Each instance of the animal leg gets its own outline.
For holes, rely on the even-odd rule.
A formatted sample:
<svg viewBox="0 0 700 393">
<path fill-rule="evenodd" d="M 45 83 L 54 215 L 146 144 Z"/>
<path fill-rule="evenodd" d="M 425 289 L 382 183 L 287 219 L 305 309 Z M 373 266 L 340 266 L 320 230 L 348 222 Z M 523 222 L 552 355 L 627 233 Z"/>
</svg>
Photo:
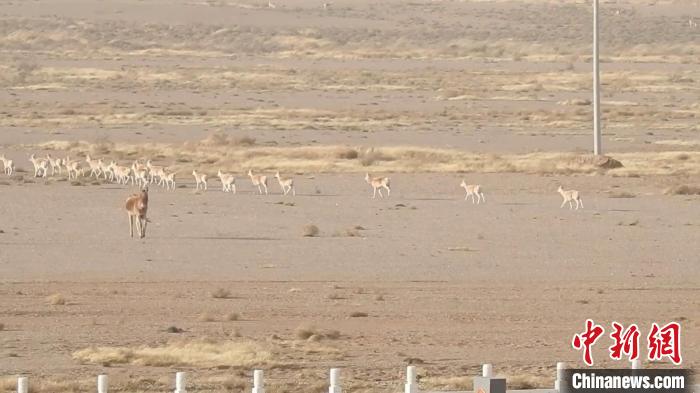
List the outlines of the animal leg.
<svg viewBox="0 0 700 393">
<path fill-rule="evenodd" d="M 129 225 L 130 237 L 134 238 L 133 237 L 133 216 L 129 214 L 128 216 L 129 220 Z"/>
<path fill-rule="evenodd" d="M 145 238 L 146 235 L 147 219 L 146 217 L 139 218 L 142 220 L 141 238 Z"/>
<path fill-rule="evenodd" d="M 578 203 L 579 201 L 582 209 L 584 208 L 582 199 L 578 199 Z"/>
<path fill-rule="evenodd" d="M 374 192 L 373 193 L 373 197 L 371 198 L 375 199 L 376 198 L 377 188 L 373 188 Z"/>
</svg>

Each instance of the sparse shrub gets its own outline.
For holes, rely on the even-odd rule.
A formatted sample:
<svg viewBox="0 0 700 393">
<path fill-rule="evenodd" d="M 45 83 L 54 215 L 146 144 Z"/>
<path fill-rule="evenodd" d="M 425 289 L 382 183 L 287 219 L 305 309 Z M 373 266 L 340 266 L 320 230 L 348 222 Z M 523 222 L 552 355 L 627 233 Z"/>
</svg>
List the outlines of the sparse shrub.
<svg viewBox="0 0 700 393">
<path fill-rule="evenodd" d="M 180 333 L 184 332 L 184 330 L 175 326 L 170 326 L 164 330 L 168 333 Z"/>
<path fill-rule="evenodd" d="M 6 326 L 2 323 L 0 323 L 0 331 L 3 331 L 5 327 Z"/>
<path fill-rule="evenodd" d="M 336 293 L 332 293 L 325 296 L 330 300 L 337 300 L 346 299 L 341 295 Z"/>
<path fill-rule="evenodd" d="M 665 190 L 665 195 L 700 195 L 700 186 L 684 185 L 678 185 L 669 188 Z"/>
<path fill-rule="evenodd" d="M 379 295 L 376 295 L 374 299 L 376 300 L 374 301 L 384 301 L 385 299 L 383 295 L 381 294 L 377 294 Z"/>
<path fill-rule="evenodd" d="M 240 314 L 235 312 L 233 312 L 225 314 L 224 319 L 227 321 L 236 321 L 240 320 Z"/>
<path fill-rule="evenodd" d="M 295 331 L 295 335 L 298 339 L 303 340 L 309 340 L 311 337 L 316 336 L 314 340 L 328 339 L 333 340 L 340 338 L 340 332 L 336 330 L 320 330 L 313 326 L 301 325 Z"/>
<path fill-rule="evenodd" d="M 350 317 L 356 318 L 359 317 L 368 317 L 368 313 L 364 312 L 352 312 L 350 315 Z"/>
<path fill-rule="evenodd" d="M 58 292 L 47 297 L 46 300 L 50 305 L 64 305 L 66 304 L 66 300 L 64 296 Z"/>
<path fill-rule="evenodd" d="M 303 227 L 302 234 L 303 237 L 314 237 L 318 236 L 319 232 L 320 232 L 318 227 L 316 225 L 312 224 L 308 224 Z"/>
<path fill-rule="evenodd" d="M 232 297 L 232 295 L 230 291 L 222 288 L 217 289 L 211 293 L 212 298 L 219 299 L 228 299 Z"/>
<path fill-rule="evenodd" d="M 356 149 L 348 148 L 346 149 L 340 149 L 337 154 L 336 153 L 337 158 L 344 159 L 357 159 L 359 155 L 359 154 Z"/>
</svg>

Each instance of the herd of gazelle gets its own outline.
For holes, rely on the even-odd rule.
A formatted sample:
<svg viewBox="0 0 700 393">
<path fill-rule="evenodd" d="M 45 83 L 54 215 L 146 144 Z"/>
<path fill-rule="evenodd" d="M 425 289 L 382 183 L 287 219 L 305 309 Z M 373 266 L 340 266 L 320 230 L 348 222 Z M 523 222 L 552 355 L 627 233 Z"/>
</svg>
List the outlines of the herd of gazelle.
<svg viewBox="0 0 700 393">
<path fill-rule="evenodd" d="M 100 178 L 122 184 L 138 185 L 142 191 L 129 197 L 126 204 L 130 225 L 130 233 L 133 237 L 134 227 L 141 238 L 145 236 L 149 184 L 156 184 L 168 190 L 175 190 L 175 177 L 177 173 L 162 166 L 153 165 L 150 159 L 143 163 L 138 160 L 134 161 L 131 166 L 124 166 L 112 161 L 108 164 L 101 159 L 94 160 L 88 153 L 84 161 L 85 165 L 81 165 L 81 161 L 69 158 L 54 158 L 49 154 L 44 157 L 37 157 L 33 154 L 28 158 L 34 168 L 34 177 L 48 177 L 51 170 L 51 175 L 60 174 L 65 169 L 69 179 L 76 179 L 81 176 Z M 384 197 L 382 190 L 386 191 L 387 198 L 391 195 L 390 177 L 376 177 L 366 173 L 365 180 L 373 189 L 372 198 Z M 487 202 L 480 184 L 468 184 L 463 179 L 459 185 L 465 190 L 465 200 L 471 199 L 473 205 Z M 560 209 L 568 203 L 571 210 L 583 208 L 583 202 L 577 190 L 566 190 L 559 186 L 558 191 L 563 199 Z M 261 174 L 254 174 L 250 169 L 247 174 L 253 186 L 257 187 L 259 194 L 268 194 L 268 176 Z M 225 173 L 219 170 L 217 175 L 222 186 L 222 191 L 236 193 L 236 176 L 231 173 Z M 293 178 L 284 177 L 277 171 L 273 177 L 277 179 L 283 195 L 296 194 Z M 206 191 L 208 187 L 208 175 L 193 169 L 192 174 L 195 180 L 196 189 Z M 15 171 L 14 162 L 3 154 L 0 158 L 6 175 L 11 176 Z"/>
</svg>

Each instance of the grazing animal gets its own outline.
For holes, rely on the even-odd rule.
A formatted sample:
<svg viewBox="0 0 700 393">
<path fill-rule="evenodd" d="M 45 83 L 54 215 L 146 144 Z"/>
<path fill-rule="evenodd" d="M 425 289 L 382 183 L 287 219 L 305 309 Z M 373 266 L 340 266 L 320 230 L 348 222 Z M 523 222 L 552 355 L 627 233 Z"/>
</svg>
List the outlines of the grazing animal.
<svg viewBox="0 0 700 393">
<path fill-rule="evenodd" d="M 0 161 L 2 161 L 3 162 L 4 172 L 6 175 L 10 176 L 13 174 L 14 170 L 14 165 L 13 160 L 9 159 L 6 158 L 4 154 L 0 156 Z"/>
<path fill-rule="evenodd" d="M 62 174 L 62 170 L 63 160 L 60 158 L 53 159 L 50 154 L 47 154 L 46 159 L 47 160 L 52 172 L 52 177 L 58 171 L 59 175 Z"/>
<path fill-rule="evenodd" d="M 573 208 L 572 201 L 576 201 L 576 210 L 580 209 L 579 208 L 579 203 L 581 208 L 584 208 L 583 203 L 578 190 L 565 190 L 559 185 L 558 191 L 561 195 L 563 197 L 563 201 L 560 207 L 561 209 L 568 202 L 571 210 Z"/>
<path fill-rule="evenodd" d="M 165 189 L 168 190 L 175 190 L 175 177 L 177 172 L 170 172 L 172 173 L 164 174 L 164 175 L 161 179 L 161 183 L 158 184 L 160 185 L 164 185 Z"/>
<path fill-rule="evenodd" d="M 195 170 L 193 170 L 192 175 L 194 176 L 196 184 L 196 187 L 197 191 L 201 187 L 205 192 L 208 188 L 207 181 L 207 175 L 205 174 L 200 174 Z"/>
<path fill-rule="evenodd" d="M 77 179 L 79 174 L 81 170 L 79 166 L 80 165 L 79 161 L 73 161 L 69 158 L 71 157 L 66 157 L 64 166 L 65 165 L 68 175 L 68 179 Z"/>
<path fill-rule="evenodd" d="M 126 201 L 125 206 L 129 220 L 130 237 L 134 238 L 134 228 L 136 228 L 137 234 L 140 238 L 144 238 L 146 235 L 148 201 L 148 188 L 147 186 L 142 189 L 140 193 L 129 196 Z"/>
<path fill-rule="evenodd" d="M 264 188 L 264 192 L 267 196 L 268 192 L 267 181 L 267 176 L 263 175 L 254 175 L 251 170 L 249 170 L 248 175 L 251 179 L 251 181 L 253 185 L 258 187 L 259 192 L 262 196 L 262 188 Z"/>
<path fill-rule="evenodd" d="M 471 195 L 472 202 L 477 204 L 481 203 L 481 201 L 485 202 L 485 197 L 481 190 L 481 186 L 477 185 L 467 184 L 463 179 L 460 186 L 465 189 L 466 193 L 464 200 L 467 200 Z M 476 203 L 475 200 L 475 195 L 476 197 Z"/>
<path fill-rule="evenodd" d="M 223 192 L 233 192 L 235 195 L 236 193 L 235 176 L 231 174 L 226 173 L 222 173 L 220 169 L 217 174 L 222 184 L 222 188 Z"/>
<path fill-rule="evenodd" d="M 383 195 L 381 191 L 381 187 L 387 190 L 387 197 L 389 197 L 391 192 L 390 185 L 390 179 L 387 177 L 370 177 L 370 173 L 366 173 L 365 181 L 373 187 L 373 199 L 376 198 L 377 191 L 382 199 Z"/>
<path fill-rule="evenodd" d="M 282 178 L 278 170 L 275 175 L 283 192 L 284 195 L 286 195 L 291 191 L 293 196 L 296 196 L 295 192 L 294 181 L 292 178 Z"/>
<path fill-rule="evenodd" d="M 48 160 L 41 158 L 36 158 L 34 154 L 32 154 L 29 159 L 32 164 L 33 164 L 34 168 L 34 177 L 47 177 L 48 173 Z"/>
<path fill-rule="evenodd" d="M 96 178 L 99 178 L 102 174 L 102 170 L 103 164 L 102 159 L 100 159 L 96 161 L 89 156 L 91 155 L 87 154 L 85 160 L 87 164 L 90 169 L 89 177 L 95 175 Z"/>
<path fill-rule="evenodd" d="M 165 168 L 161 166 L 155 166 L 151 164 L 151 160 L 147 160 L 146 166 L 149 170 L 149 179 L 150 183 L 154 183 L 157 179 L 161 179 L 165 174 Z"/>
</svg>

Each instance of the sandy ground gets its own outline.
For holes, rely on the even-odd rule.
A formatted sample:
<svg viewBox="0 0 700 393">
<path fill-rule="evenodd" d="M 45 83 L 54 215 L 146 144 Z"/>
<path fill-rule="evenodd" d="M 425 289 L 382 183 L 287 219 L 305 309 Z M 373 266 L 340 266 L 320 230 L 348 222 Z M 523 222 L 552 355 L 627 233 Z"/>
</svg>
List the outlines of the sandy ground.
<svg viewBox="0 0 700 393">
<path fill-rule="evenodd" d="M 651 322 L 682 322 L 684 367 L 697 369 L 700 364 L 700 271 L 698 267 L 699 197 L 664 195 L 667 186 L 698 183 L 697 176 L 631 177 L 518 174 L 393 173 L 391 198 L 374 200 L 362 174 L 296 174 L 297 197 L 283 197 L 272 181 L 273 196 L 257 196 L 246 176 L 238 176 L 239 195 L 223 194 L 214 180 L 208 193 L 194 193 L 190 176 L 183 176 L 175 193 L 152 188 L 147 240 L 130 239 L 122 203 L 135 188 L 108 184 L 73 186 L 63 175 L 35 181 L 25 172 L 11 179 L 0 179 L 0 327 L 0 392 L 15 388 L 1 377 L 30 374 L 38 392 L 91 391 L 95 374 L 109 372 L 115 389 L 128 392 L 170 390 L 174 370 L 190 370 L 198 391 L 239 391 L 249 383 L 249 367 L 157 366 L 76 361 L 73 353 L 92 346 L 153 347 L 177 340 L 251 341 L 277 350 L 275 365 L 265 363 L 272 392 L 322 391 L 328 367 L 343 366 L 346 385 L 356 391 L 401 392 L 404 365 L 418 364 L 423 388 L 466 389 L 463 376 L 476 375 L 481 363 L 492 362 L 498 374 L 530 380 L 530 386 L 551 386 L 557 360 L 580 365 L 581 355 L 570 348 L 571 338 L 589 317 L 609 328 L 611 321 L 639 324 L 645 334 Z M 133 1 L 0 1 L 0 150 L 26 172 L 34 145 L 52 140 L 142 143 L 199 141 L 214 132 L 254 137 L 259 146 L 420 146 L 499 154 L 541 151 L 586 152 L 590 149 L 590 8 L 587 4 L 531 1 L 461 2 L 335 1 L 327 11 L 314 1 L 278 1 L 275 10 L 255 1 Z M 604 2 L 603 97 L 606 152 L 698 152 L 699 31 L 687 22 L 700 19 L 697 2 Z M 582 191 L 585 210 L 560 209 L 559 183 Z M 337 330 L 341 336 L 311 344 L 294 333 L 300 325 Z M 459 180 L 483 184 L 488 202 L 477 207 L 464 200 Z M 626 367 L 607 358 L 607 342 L 596 347 L 596 363 L 608 367 Z M 319 237 L 301 237 L 306 224 L 319 226 Z M 232 292 L 226 300 L 211 297 L 218 288 Z M 47 296 L 63 295 L 65 305 L 52 305 Z M 170 165 L 175 157 L 157 157 L 159 164 Z M 171 325 L 185 330 L 179 334 L 165 332 Z M 226 313 L 239 313 L 238 320 L 226 321 Z"/>
</svg>

